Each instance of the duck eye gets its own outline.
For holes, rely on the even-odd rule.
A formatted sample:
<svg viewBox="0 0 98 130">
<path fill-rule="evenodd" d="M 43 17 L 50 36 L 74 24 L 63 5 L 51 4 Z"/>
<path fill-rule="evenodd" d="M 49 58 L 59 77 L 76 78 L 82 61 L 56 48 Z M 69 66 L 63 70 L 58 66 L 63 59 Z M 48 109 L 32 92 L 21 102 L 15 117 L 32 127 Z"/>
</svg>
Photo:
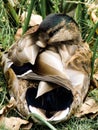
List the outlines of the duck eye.
<svg viewBox="0 0 98 130">
<path fill-rule="evenodd" d="M 52 37 L 54 34 L 54 32 L 50 32 L 49 35 L 49 37 Z"/>
</svg>

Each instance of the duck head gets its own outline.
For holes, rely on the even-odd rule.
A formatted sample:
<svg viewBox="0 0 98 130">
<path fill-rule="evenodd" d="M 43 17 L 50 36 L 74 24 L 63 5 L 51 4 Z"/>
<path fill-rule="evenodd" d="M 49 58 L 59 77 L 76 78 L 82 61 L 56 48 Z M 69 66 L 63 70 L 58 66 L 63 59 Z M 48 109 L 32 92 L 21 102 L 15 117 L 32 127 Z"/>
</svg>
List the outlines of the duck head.
<svg viewBox="0 0 98 130">
<path fill-rule="evenodd" d="M 37 45 L 44 47 L 46 46 L 46 43 L 50 45 L 54 44 L 54 43 L 58 44 L 56 43 L 65 42 L 63 43 L 67 42 L 68 44 L 68 42 L 72 44 L 78 44 L 80 43 L 82 39 L 81 40 L 81 35 L 77 24 L 72 18 L 64 14 L 51 14 L 47 16 L 40 25 L 38 31 L 37 31 L 39 34 L 39 41 L 41 41 L 36 43 L 38 44 Z M 42 44 L 41 42 L 42 41 Z"/>
</svg>

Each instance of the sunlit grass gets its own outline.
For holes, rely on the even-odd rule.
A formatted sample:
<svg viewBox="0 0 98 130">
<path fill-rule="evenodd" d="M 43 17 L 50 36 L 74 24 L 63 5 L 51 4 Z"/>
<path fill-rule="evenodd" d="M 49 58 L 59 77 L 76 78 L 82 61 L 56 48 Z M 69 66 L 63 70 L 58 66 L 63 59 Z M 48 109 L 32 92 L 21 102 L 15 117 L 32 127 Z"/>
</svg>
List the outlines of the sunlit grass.
<svg viewBox="0 0 98 130">
<path fill-rule="evenodd" d="M 4 2 L 1 0 L 0 3 L 0 10 L 1 8 L 0 17 L 0 43 L 4 49 L 10 46 L 13 42 L 14 38 L 14 34 L 15 28 L 11 27 L 11 23 L 8 18 L 8 13 L 4 6 Z"/>
</svg>

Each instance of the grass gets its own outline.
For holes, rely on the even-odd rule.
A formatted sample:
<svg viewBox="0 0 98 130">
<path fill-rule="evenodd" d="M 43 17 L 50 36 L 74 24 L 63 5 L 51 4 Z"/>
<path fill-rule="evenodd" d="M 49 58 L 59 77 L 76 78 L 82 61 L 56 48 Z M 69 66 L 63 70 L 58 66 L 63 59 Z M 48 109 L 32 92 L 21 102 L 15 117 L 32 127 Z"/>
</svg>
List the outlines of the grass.
<svg viewBox="0 0 98 130">
<path fill-rule="evenodd" d="M 0 110 L 7 102 L 7 97 L 6 96 L 7 92 L 6 87 L 7 89 L 6 85 L 7 86 L 5 79 L 2 72 L 1 67 L 0 70 Z"/>
<path fill-rule="evenodd" d="M 57 130 L 98 130 L 98 118 L 94 119 L 94 120 L 86 118 L 88 117 L 83 118 L 79 118 L 73 117 L 68 121 L 63 123 L 61 123 L 54 125 L 56 129 L 57 127 Z M 51 130 L 49 129 L 45 126 L 42 126 L 34 125 L 32 129 L 30 130 L 38 130 L 36 129 L 41 130 Z"/>
<path fill-rule="evenodd" d="M 3 125 L 3 124 L 0 126 L 0 130 L 10 130 L 8 129 Z"/>
<path fill-rule="evenodd" d="M 94 67 L 93 69 L 95 59 L 98 54 L 97 55 L 98 49 L 98 43 L 95 41 L 98 41 L 97 36 L 98 38 L 98 34 L 96 32 L 96 28 L 97 30 L 98 26 L 96 26 L 98 23 L 96 24 L 93 22 L 90 16 L 91 15 L 87 13 L 88 9 L 85 5 L 87 4 L 81 0 L 73 1 L 75 0 L 70 1 L 60 0 L 53 0 L 55 1 L 49 0 L 48 1 L 42 0 L 31 0 L 33 7 L 29 6 L 29 2 L 27 1 L 22 0 L 21 3 L 17 4 L 13 7 L 10 5 L 12 7 L 11 10 L 5 6 L 7 1 L 8 5 L 9 0 L 0 0 L 0 10 L 1 8 L 0 15 L 0 47 L 2 47 L 4 51 L 5 50 L 10 47 L 10 46 L 14 41 L 14 36 L 17 29 L 18 28 L 23 26 L 23 25 L 19 20 L 19 18 L 23 11 L 28 11 L 28 18 L 29 18 L 32 12 L 32 11 L 38 14 L 40 14 L 44 19 L 46 15 L 52 13 L 60 13 L 58 12 L 65 13 L 69 13 L 69 12 L 74 10 L 74 18 L 78 24 L 80 28 L 82 36 L 84 41 L 87 41 L 94 53 L 92 60 L 92 74 Z M 85 116 L 87 117 L 79 118 L 73 117 L 69 120 L 65 122 L 54 125 L 53 126 L 59 130 L 98 130 L 98 116 L 94 119 L 90 119 L 89 116 Z M 7 85 L 4 77 L 2 71 L 1 67 L 0 70 L 0 110 L 8 101 L 8 92 L 6 87 Z M 40 126 L 38 124 L 34 124 L 31 130 L 47 130 L 49 129 L 46 125 Z M 13 111 L 9 112 L 8 116 L 19 116 L 17 112 L 15 110 L 11 110 Z M 29 21 L 29 19 L 28 20 L 28 21 L 25 21 L 24 25 L 24 29 L 23 34 L 27 29 Z M 89 95 L 97 99 L 98 98 L 94 97 L 96 92 L 98 92 L 98 90 L 96 91 L 91 91 L 93 92 Z M 5 130 L 4 126 L 0 126 L 0 130 Z M 94 1 L 92 0 L 88 0 L 87 3 L 91 3 Z M 15 15 L 17 17 L 14 17 L 14 13 Z M 93 45 L 90 44 L 92 43 Z M 12 14 L 11 12 L 12 10 Z"/>
</svg>

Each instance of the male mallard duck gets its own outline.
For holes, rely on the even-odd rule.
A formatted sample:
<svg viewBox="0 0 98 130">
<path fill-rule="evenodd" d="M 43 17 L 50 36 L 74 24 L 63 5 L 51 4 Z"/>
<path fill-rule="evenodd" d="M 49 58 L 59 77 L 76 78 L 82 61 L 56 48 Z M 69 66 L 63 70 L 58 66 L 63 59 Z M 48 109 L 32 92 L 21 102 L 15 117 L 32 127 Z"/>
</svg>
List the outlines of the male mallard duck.
<svg viewBox="0 0 98 130">
<path fill-rule="evenodd" d="M 10 95 L 16 99 L 18 109 L 23 115 L 27 116 L 30 112 L 35 113 L 41 116 L 48 121 L 59 122 L 68 119 L 71 115 L 71 114 L 75 112 L 78 107 L 83 101 L 87 93 L 89 86 L 90 80 L 91 56 L 91 52 L 88 45 L 82 42 L 82 38 L 81 37 L 80 32 L 76 23 L 72 18 L 64 14 L 52 14 L 47 16 L 45 20 L 41 23 L 37 31 L 33 33 L 25 35 L 10 48 L 7 54 L 2 57 L 3 67 L 9 65 L 4 73 L 7 78 Z M 27 75 L 24 71 L 28 71 L 31 70 Z M 8 63 L 9 59 L 11 62 L 11 64 Z"/>
</svg>

